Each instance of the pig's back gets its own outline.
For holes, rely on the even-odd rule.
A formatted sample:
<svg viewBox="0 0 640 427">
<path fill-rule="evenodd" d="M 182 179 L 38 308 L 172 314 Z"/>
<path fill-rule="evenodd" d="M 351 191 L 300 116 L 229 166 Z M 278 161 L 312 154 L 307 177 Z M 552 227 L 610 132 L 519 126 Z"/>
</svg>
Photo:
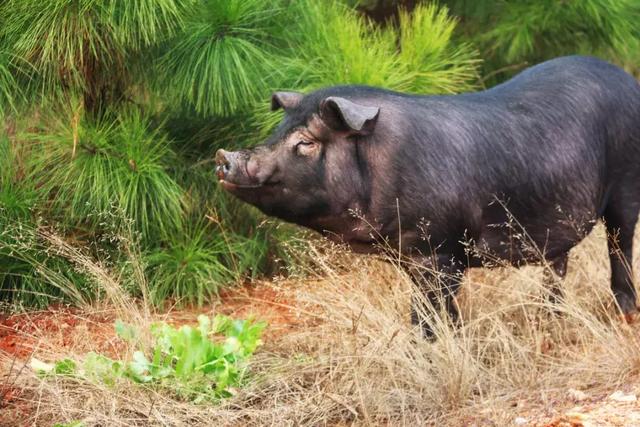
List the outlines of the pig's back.
<svg viewBox="0 0 640 427">
<path fill-rule="evenodd" d="M 424 194 L 418 201 L 426 208 L 417 214 L 428 218 L 448 215 L 430 215 L 429 210 L 437 210 L 439 206 L 455 206 L 455 211 L 450 211 L 447 221 L 453 217 L 488 247 L 498 252 L 512 231 L 498 225 L 515 219 L 518 226 L 527 230 L 530 239 L 540 246 L 561 254 L 580 240 L 601 213 L 609 189 L 622 179 L 640 179 L 640 88 L 635 80 L 621 69 L 600 60 L 584 57 L 565 57 L 543 63 L 490 90 L 476 93 L 445 97 L 424 97 L 423 106 L 408 113 L 418 130 L 422 129 L 425 136 L 415 141 L 419 149 L 407 145 L 402 156 L 405 163 L 413 162 L 423 171 L 422 180 L 409 180 L 406 194 L 419 194 L 421 187 Z"/>
<path fill-rule="evenodd" d="M 625 180 L 640 180 L 640 86 L 632 77 L 619 68 L 594 58 L 565 57 L 533 67 L 505 84 L 477 95 L 478 100 L 485 99 L 488 110 L 505 118 L 497 122 L 484 121 L 487 135 L 502 134 L 500 139 L 485 138 L 476 149 L 477 154 L 483 153 L 486 158 L 493 156 L 499 161 L 487 163 L 494 177 L 493 194 L 504 199 L 500 205 L 485 205 L 482 211 L 482 241 L 495 249 L 497 242 L 504 242 L 506 233 L 491 228 L 491 224 L 510 220 L 503 212 L 506 206 L 539 247 L 562 253 L 582 238 L 601 214 L 610 190 Z"/>
</svg>

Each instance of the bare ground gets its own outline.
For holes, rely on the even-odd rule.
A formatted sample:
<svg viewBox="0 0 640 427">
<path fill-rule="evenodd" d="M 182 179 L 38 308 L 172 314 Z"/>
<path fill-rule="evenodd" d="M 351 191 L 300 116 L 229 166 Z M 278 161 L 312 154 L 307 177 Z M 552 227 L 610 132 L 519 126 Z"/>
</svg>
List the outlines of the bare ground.
<svg viewBox="0 0 640 427">
<path fill-rule="evenodd" d="M 217 406 L 196 405 L 129 384 L 120 384 L 113 388 L 77 382 L 39 379 L 25 365 L 31 356 L 48 362 L 65 357 L 79 358 L 89 350 L 124 358 L 130 350 L 113 332 L 113 321 L 124 313 L 110 304 L 80 310 L 63 307 L 0 318 L 0 425 L 43 425 L 80 420 L 86 425 L 409 425 L 640 426 L 640 325 L 622 323 L 613 305 L 608 288 L 607 262 L 601 229 L 573 253 L 565 287 L 566 301 L 552 307 L 545 301 L 540 268 L 480 270 L 470 272 L 458 301 L 465 316 L 462 328 L 454 329 L 441 321 L 436 343 L 422 341 L 407 319 L 410 284 L 395 265 L 339 253 L 316 252 L 317 268 L 305 277 L 253 283 L 222 293 L 220 301 L 200 309 L 175 309 L 146 316 L 130 316 L 148 322 L 159 318 L 177 324 L 194 322 L 198 314 L 226 313 L 238 318 L 253 315 L 270 323 L 252 366 L 255 380 L 229 400 Z"/>
</svg>

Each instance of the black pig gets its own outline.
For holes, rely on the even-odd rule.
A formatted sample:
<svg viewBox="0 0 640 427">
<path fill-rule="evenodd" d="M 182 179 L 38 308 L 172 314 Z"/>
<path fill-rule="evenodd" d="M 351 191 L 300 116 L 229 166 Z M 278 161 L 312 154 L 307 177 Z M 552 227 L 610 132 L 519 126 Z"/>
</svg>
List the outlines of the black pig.
<svg viewBox="0 0 640 427">
<path fill-rule="evenodd" d="M 268 214 L 318 231 L 361 252 L 374 252 L 382 241 L 431 271 L 441 272 L 446 307 L 452 318 L 457 316 L 453 298 L 465 268 L 483 265 L 484 253 L 517 264 L 545 259 L 559 277 L 565 276 L 568 253 L 602 217 L 608 230 L 613 293 L 622 312 L 628 314 L 636 311 L 636 294 L 628 267 L 631 263 L 634 230 L 640 208 L 640 84 L 622 69 L 595 58 L 575 56 L 554 59 L 527 69 L 509 81 L 485 91 L 449 96 L 416 96 L 363 86 L 339 86 L 322 89 L 306 95 L 292 92 L 276 92 L 271 99 L 272 109 L 284 108 L 284 120 L 264 145 L 237 152 L 217 151 L 217 173 L 223 188 Z M 430 278 L 413 273 L 419 286 L 434 305 L 439 299 Z M 414 300 L 411 321 L 420 322 Z M 429 324 L 423 324 L 424 335 L 433 334 Z"/>
</svg>

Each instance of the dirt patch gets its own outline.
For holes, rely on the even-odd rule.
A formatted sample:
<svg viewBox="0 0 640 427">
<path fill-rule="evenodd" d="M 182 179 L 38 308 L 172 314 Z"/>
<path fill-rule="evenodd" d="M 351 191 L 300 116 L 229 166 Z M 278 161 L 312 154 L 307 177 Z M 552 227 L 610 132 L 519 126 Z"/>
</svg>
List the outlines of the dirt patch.
<svg viewBox="0 0 640 427">
<path fill-rule="evenodd" d="M 42 347 L 56 348 L 62 351 L 68 350 L 81 351 L 87 348 L 109 354 L 113 354 L 116 350 L 116 343 L 112 335 L 113 316 L 108 312 L 95 312 L 89 313 L 66 307 L 52 307 L 44 311 L 24 313 L 0 317 L 0 351 L 20 359 L 28 359 L 33 352 Z"/>
<path fill-rule="evenodd" d="M 265 415 L 264 420 L 274 419 L 285 410 L 300 415 L 299 424 L 314 424 L 303 415 L 320 402 L 337 414 L 332 420 L 340 420 L 346 425 L 357 419 L 362 421 L 365 416 L 358 407 L 358 399 L 375 398 L 374 392 L 357 383 L 362 367 L 358 365 L 342 368 L 340 363 L 355 357 L 376 338 L 375 334 L 360 335 L 364 326 L 379 334 L 385 334 L 380 350 L 360 360 L 370 362 L 379 354 L 395 352 L 390 367 L 394 370 L 400 366 L 397 350 L 412 351 L 414 344 L 396 345 L 398 340 L 407 338 L 395 334 L 408 320 L 401 316 L 388 318 L 381 314 L 368 320 L 381 322 L 368 324 L 363 323 L 377 306 L 366 306 L 367 298 L 380 298 L 379 307 L 385 300 L 406 304 L 406 295 L 396 294 L 397 288 L 386 283 L 385 270 L 375 270 L 370 277 L 381 282 L 377 286 L 358 279 L 352 287 L 325 284 L 312 282 L 257 282 L 222 291 L 218 302 L 199 308 L 174 308 L 153 315 L 154 319 L 165 321 L 175 325 L 194 324 L 200 314 L 213 315 L 221 313 L 237 318 L 253 317 L 269 322 L 265 335 L 263 353 L 257 357 L 262 361 L 274 353 L 282 353 L 283 361 L 299 354 L 299 373 L 289 363 L 282 381 L 294 391 L 308 386 L 320 390 L 306 400 L 300 400 L 274 411 L 275 403 L 268 400 L 271 393 L 255 394 L 253 399 L 264 399 L 264 414 L 273 409 L 272 419 Z M 123 343 L 115 336 L 113 324 L 117 316 L 109 310 L 88 312 L 64 307 L 53 307 L 48 310 L 0 317 L 0 353 L 6 361 L 16 361 L 0 378 L 0 425 L 15 425 L 16 420 L 42 419 L 32 416 L 40 397 L 37 385 L 26 392 L 17 385 L 16 378 L 25 376 L 19 371 L 32 354 L 44 361 L 94 351 L 114 357 L 121 353 Z M 540 389 L 519 391 L 510 405 L 512 395 L 499 402 L 484 401 L 466 409 L 462 407 L 451 412 L 456 418 L 452 425 L 517 425 L 543 427 L 640 426 L 639 402 L 628 396 L 640 395 L 640 377 L 630 377 L 623 385 L 613 377 L 607 386 L 601 379 L 597 388 L 574 391 L 555 388 L 547 391 Z M 123 414 L 149 403 L 144 399 L 128 408 L 127 397 L 104 394 L 99 390 L 93 390 L 93 407 L 103 400 L 114 399 Z M 231 409 L 198 408 L 200 420 L 211 419 L 209 413 L 224 414 L 242 425 L 245 419 L 235 418 L 242 406 Z M 74 396 L 74 387 L 59 388 L 64 393 L 59 402 L 77 401 L 76 408 L 84 407 L 84 396 Z M 349 353 L 339 357 L 331 356 L 341 343 L 351 349 Z M 349 308 L 343 311 L 322 312 L 322 305 Z M 106 402 L 101 421 L 95 421 L 96 426 L 112 415 Z M 410 378 L 403 378 L 396 392 L 411 386 Z M 408 310 L 403 306 L 388 309 L 395 316 Z M 422 397 L 418 396 L 412 404 L 419 408 L 426 404 Z M 194 408 L 171 402 L 177 408 L 192 413 Z M 314 290 L 315 306 L 303 290 Z M 445 362 L 452 373 L 456 363 L 453 359 Z M 616 391 L 622 391 L 620 401 L 609 397 Z M 141 391 L 133 388 L 127 391 L 137 397 Z M 328 365 L 316 364 L 327 356 Z M 638 335 L 638 322 L 631 333 Z M 330 333 L 340 338 L 330 342 Z M 305 354 L 315 355 L 320 361 L 313 360 Z M 57 401 L 53 399 L 49 403 L 53 408 Z M 384 413 L 375 420 L 385 420 Z M 380 397 L 386 401 L 394 396 Z M 84 413 L 77 410 L 75 418 Z M 341 279 L 337 276 L 331 280 L 337 282 Z M 417 352 L 410 357 L 422 357 Z M 423 375 L 417 369 L 415 375 Z"/>
<path fill-rule="evenodd" d="M 268 322 L 268 327 L 264 333 L 265 341 L 284 335 L 297 328 L 303 327 L 307 322 L 300 315 L 300 310 L 290 291 L 286 293 L 277 283 L 269 282 L 256 282 L 245 284 L 241 286 L 225 289 L 220 292 L 220 300 L 212 304 L 199 308 L 185 308 L 173 309 L 166 313 L 158 316 L 163 320 L 174 325 L 191 324 L 197 321 L 197 316 L 201 314 L 214 315 L 220 313 L 231 317 L 245 319 L 251 317 Z"/>
<path fill-rule="evenodd" d="M 10 315 L 0 314 L 0 357 L 9 362 L 0 367 L 0 425 L 19 425 L 21 420 L 28 419 L 34 409 L 32 400 L 33 396 L 25 398 L 24 390 L 15 385 L 18 378 L 29 368 L 25 365 L 32 356 L 48 361 L 52 354 L 58 357 L 80 355 L 92 351 L 116 358 L 125 350 L 125 343 L 115 335 L 114 324 L 117 316 L 112 310 L 84 311 L 64 306 L 55 306 L 42 311 L 23 313 Z M 175 326 L 186 324 L 195 324 L 200 314 L 213 315 L 220 313 L 236 318 L 252 317 L 269 322 L 264 334 L 264 342 L 272 342 L 277 338 L 305 325 L 295 307 L 295 301 L 291 295 L 285 295 L 279 287 L 272 283 L 260 282 L 227 289 L 221 292 L 219 301 L 200 308 L 172 308 L 166 312 L 159 312 L 152 316 L 157 320 L 167 322 Z"/>
<path fill-rule="evenodd" d="M 19 359 L 26 360 L 39 348 L 49 348 L 61 353 L 81 353 L 93 351 L 112 356 L 121 350 L 122 342 L 114 336 L 113 326 L 117 316 L 110 310 L 89 312 L 62 306 L 56 306 L 42 311 L 0 316 L 0 352 Z M 269 340 L 303 326 L 303 322 L 291 296 L 287 296 L 274 284 L 265 282 L 245 285 L 225 290 L 221 292 L 219 301 L 200 308 L 174 308 L 164 313 L 157 313 L 153 317 L 177 326 L 184 324 L 194 324 L 200 314 L 212 315 L 220 313 L 236 318 L 245 318 L 252 317 L 268 322 L 269 326 L 265 332 L 265 339 Z"/>
<path fill-rule="evenodd" d="M 608 390 L 589 391 L 583 392 L 570 389 L 558 402 L 554 411 L 556 415 L 544 418 L 532 414 L 533 419 L 540 419 L 532 423 L 537 427 L 580 427 L 613 426 L 621 427 L 630 426 L 640 426 L 640 407 L 638 401 L 638 393 L 640 389 L 640 378 L 636 377 L 631 379 L 620 389 L 614 391 Z"/>
</svg>

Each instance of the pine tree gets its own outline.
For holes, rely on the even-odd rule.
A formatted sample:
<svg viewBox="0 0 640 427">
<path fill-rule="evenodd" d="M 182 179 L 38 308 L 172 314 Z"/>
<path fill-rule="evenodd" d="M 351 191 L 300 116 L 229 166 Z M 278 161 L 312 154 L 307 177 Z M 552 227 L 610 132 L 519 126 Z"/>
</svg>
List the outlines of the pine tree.
<svg viewBox="0 0 640 427">
<path fill-rule="evenodd" d="M 6 50 L 19 60 L 26 61 L 30 66 L 26 84 L 37 100 L 46 101 L 55 93 L 80 95 L 87 110 L 93 112 L 123 98 L 126 86 L 134 81 L 136 60 L 145 48 L 149 48 L 172 32 L 181 19 L 183 6 L 179 0 L 118 0 L 107 2 L 96 0 L 7 0 L 0 7 L 0 38 Z"/>
<path fill-rule="evenodd" d="M 208 158 L 225 140 L 240 145 L 253 144 L 280 116 L 266 111 L 271 91 L 281 89 L 309 91 L 322 86 L 345 83 L 369 84 L 418 93 L 452 93 L 473 88 L 477 79 L 478 55 L 469 43 L 453 41 L 455 22 L 442 7 L 426 5 L 398 12 L 396 22 L 380 27 L 340 1 L 188 0 L 5 0 L 0 6 L 0 113 L 10 114 L 19 129 L 11 138 L 11 156 L 21 167 L 0 179 L 0 224 L 17 223 L 32 231 L 44 223 L 91 248 L 94 254 L 107 255 L 109 268 L 121 272 L 135 293 L 134 277 L 118 246 L 106 236 L 131 230 L 144 258 L 154 300 L 159 303 L 170 297 L 200 304 L 222 284 L 265 270 L 274 249 L 274 233 L 252 209 L 234 202 L 218 190 Z M 58 259 L 53 267 L 44 270 L 40 244 L 16 246 L 14 232 L 0 234 L 0 260 L 6 273 L 0 279 L 3 299 L 35 292 L 79 300 L 94 292 L 88 282 L 78 279 L 73 266 Z M 75 294 L 67 284 L 77 280 L 83 291 Z M 27 210 L 13 203 L 17 200 L 30 201 Z"/>
<path fill-rule="evenodd" d="M 633 0 L 569 0 L 565 1 L 549 0 L 450 0 L 446 2 L 465 24 L 459 27 L 465 38 L 478 46 L 485 61 L 485 79 L 495 75 L 498 81 L 506 78 L 525 67 L 558 56 L 574 54 L 595 55 L 624 65 L 632 62 L 629 58 L 637 58 L 640 51 L 640 2 Z"/>
</svg>

